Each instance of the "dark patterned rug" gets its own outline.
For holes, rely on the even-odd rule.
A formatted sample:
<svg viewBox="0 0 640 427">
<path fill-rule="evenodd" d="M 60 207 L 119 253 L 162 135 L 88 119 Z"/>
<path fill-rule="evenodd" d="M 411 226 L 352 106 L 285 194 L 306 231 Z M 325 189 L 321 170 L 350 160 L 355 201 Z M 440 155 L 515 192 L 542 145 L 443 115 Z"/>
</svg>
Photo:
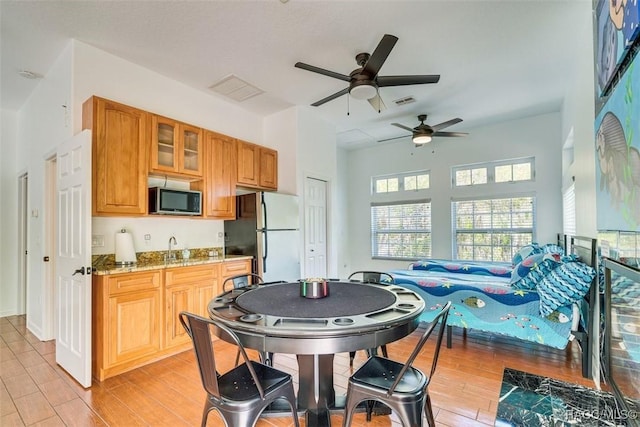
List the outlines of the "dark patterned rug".
<svg viewBox="0 0 640 427">
<path fill-rule="evenodd" d="M 547 426 L 553 427 L 564 426 L 638 426 L 640 413 L 633 411 L 629 412 L 620 407 L 613 395 L 609 393 L 573 384 L 512 369 L 506 368 L 504 372 L 495 426 L 502 427 L 524 426 L 528 427 Z"/>
</svg>

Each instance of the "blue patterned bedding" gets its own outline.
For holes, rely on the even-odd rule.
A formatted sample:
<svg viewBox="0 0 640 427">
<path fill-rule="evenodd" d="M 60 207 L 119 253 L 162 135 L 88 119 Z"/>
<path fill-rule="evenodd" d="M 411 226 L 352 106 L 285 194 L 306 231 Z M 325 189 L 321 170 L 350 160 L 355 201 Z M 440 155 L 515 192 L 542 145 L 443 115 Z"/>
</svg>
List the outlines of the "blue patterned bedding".
<svg viewBox="0 0 640 427">
<path fill-rule="evenodd" d="M 410 268 L 413 270 L 419 270 L 449 273 L 469 274 L 502 277 L 511 277 L 512 271 L 512 267 L 511 263 L 497 262 L 462 261 L 439 259 L 424 259 L 412 263 Z"/>
<path fill-rule="evenodd" d="M 496 333 L 561 349 L 565 348 L 571 338 L 571 331 L 578 323 L 574 316 L 573 304 L 559 307 L 546 317 L 540 316 L 540 295 L 535 291 L 513 288 L 510 284 L 510 277 L 501 277 L 471 274 L 416 270 L 393 270 L 389 272 L 394 278 L 396 283 L 414 290 L 422 296 L 426 303 L 425 312 L 421 316 L 422 321 L 431 321 L 440 308 L 450 300 L 453 304 L 447 321 L 448 325 Z"/>
</svg>

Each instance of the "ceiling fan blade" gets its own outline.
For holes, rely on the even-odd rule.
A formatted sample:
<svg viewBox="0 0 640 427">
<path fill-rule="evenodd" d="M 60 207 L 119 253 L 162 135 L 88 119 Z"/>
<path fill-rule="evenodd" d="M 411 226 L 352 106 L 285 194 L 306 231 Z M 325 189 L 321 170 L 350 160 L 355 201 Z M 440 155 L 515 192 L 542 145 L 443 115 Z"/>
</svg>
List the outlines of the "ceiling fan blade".
<svg viewBox="0 0 640 427">
<path fill-rule="evenodd" d="M 397 123 L 391 123 L 392 125 L 406 130 L 412 133 L 413 135 L 413 129 L 401 124 Z"/>
<path fill-rule="evenodd" d="M 436 125 L 431 126 L 434 131 L 437 131 L 453 125 L 455 124 L 464 121 L 460 118 L 456 118 L 449 120 Z"/>
<path fill-rule="evenodd" d="M 317 73 L 338 79 L 345 81 L 350 82 L 351 78 L 349 76 L 317 67 L 307 64 L 298 61 L 295 65 L 296 68 L 298 68 Z"/>
<path fill-rule="evenodd" d="M 398 38 L 392 35 L 385 34 L 374 51 L 366 62 L 363 67 L 362 73 L 370 76 L 375 77 L 386 60 L 388 56 L 398 40 Z"/>
<path fill-rule="evenodd" d="M 368 101 L 373 108 L 378 112 L 382 112 L 382 111 L 386 110 L 387 107 L 378 93 L 373 97 L 368 99 Z"/>
<path fill-rule="evenodd" d="M 346 88 L 342 90 L 335 93 L 316 102 L 310 105 L 316 107 L 321 105 L 332 100 L 348 93 L 349 89 L 350 88 Z"/>
<path fill-rule="evenodd" d="M 402 75 L 400 76 L 380 76 L 376 78 L 376 80 L 378 87 L 398 86 L 407 85 L 425 84 L 436 83 L 439 81 L 440 75 Z"/>
<path fill-rule="evenodd" d="M 468 134 L 469 133 L 459 132 L 434 132 L 431 136 L 438 137 L 456 137 L 467 136 Z"/>
<path fill-rule="evenodd" d="M 407 138 L 409 138 L 413 135 L 405 135 L 403 136 L 402 136 L 390 138 L 379 140 L 376 142 L 386 142 L 394 140 L 402 139 Z"/>
</svg>

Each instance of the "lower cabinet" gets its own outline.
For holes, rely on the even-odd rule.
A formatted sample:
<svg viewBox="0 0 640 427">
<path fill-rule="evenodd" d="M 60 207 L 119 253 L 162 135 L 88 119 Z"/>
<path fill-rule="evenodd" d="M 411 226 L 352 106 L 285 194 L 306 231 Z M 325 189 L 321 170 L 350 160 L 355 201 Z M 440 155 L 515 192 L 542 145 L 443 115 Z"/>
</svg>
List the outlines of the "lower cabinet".
<svg viewBox="0 0 640 427">
<path fill-rule="evenodd" d="M 127 273 L 122 273 L 93 276 L 93 311 L 92 340 L 93 376 L 100 381 L 171 355 L 191 348 L 192 344 L 178 318 L 180 311 L 188 311 L 208 318 L 207 306 L 211 299 L 222 292 L 222 282 L 226 277 L 251 272 L 251 260 L 236 260 L 215 263 Z"/>
<path fill-rule="evenodd" d="M 162 334 L 161 319 L 162 272 L 158 270 L 125 274 L 94 276 L 93 297 L 93 344 L 93 375 L 101 381 L 109 377 L 139 366 L 140 360 L 151 360 L 161 349 L 161 338 Z"/>
<path fill-rule="evenodd" d="M 220 270 L 219 264 L 208 264 L 204 265 L 170 268 L 165 270 L 165 347 L 169 348 L 184 344 L 191 344 L 190 338 L 186 333 L 179 320 L 179 312 L 186 311 L 197 314 L 204 317 L 208 317 L 207 306 L 211 299 L 218 294 Z"/>
</svg>

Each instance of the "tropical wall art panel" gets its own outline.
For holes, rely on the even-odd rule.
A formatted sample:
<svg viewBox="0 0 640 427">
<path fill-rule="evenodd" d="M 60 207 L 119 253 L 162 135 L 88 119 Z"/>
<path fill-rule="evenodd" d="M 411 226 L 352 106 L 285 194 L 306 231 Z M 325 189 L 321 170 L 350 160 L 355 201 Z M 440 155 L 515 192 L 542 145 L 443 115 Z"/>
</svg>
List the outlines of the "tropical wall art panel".
<svg viewBox="0 0 640 427">
<path fill-rule="evenodd" d="M 639 26 L 639 7 L 638 0 L 595 0 L 594 15 L 595 47 L 595 62 L 597 97 L 603 96 L 605 90 L 615 74 L 620 63 L 622 62 L 634 41 L 640 35 Z"/>
<path fill-rule="evenodd" d="M 640 231 L 640 60 L 636 57 L 625 72 L 596 118 L 595 125 L 597 228 L 602 230 Z"/>
</svg>

